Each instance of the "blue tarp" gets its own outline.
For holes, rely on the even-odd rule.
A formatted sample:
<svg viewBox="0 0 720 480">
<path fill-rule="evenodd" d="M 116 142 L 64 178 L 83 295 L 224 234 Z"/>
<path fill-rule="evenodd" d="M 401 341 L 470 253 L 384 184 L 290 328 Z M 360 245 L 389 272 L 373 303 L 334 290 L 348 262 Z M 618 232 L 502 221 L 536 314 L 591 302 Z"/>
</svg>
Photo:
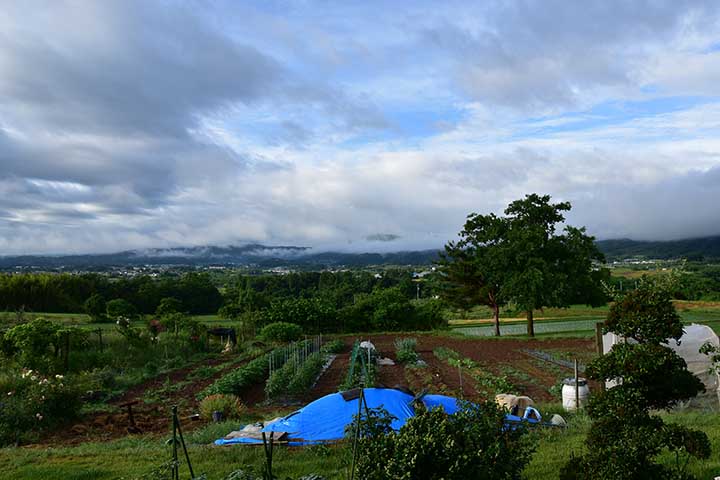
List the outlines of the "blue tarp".
<svg viewBox="0 0 720 480">
<path fill-rule="evenodd" d="M 345 427 L 353 422 L 353 418 L 358 412 L 359 397 L 347 401 L 341 393 L 334 393 L 316 400 L 283 418 L 265 426 L 263 432 L 280 432 L 287 433 L 287 440 L 292 446 L 335 441 L 343 439 Z M 398 431 L 415 412 L 411 404 L 413 396 L 395 389 L 365 388 L 364 394 L 368 409 L 384 407 L 395 419 L 390 426 Z M 421 400 L 427 409 L 441 407 L 447 414 L 455 414 L 459 409 L 458 399 L 442 395 L 425 395 Z M 215 445 L 244 444 L 257 444 L 263 441 L 250 438 L 240 438 L 226 439 L 216 440 Z M 509 421 L 523 421 L 520 417 L 507 416 Z"/>
</svg>

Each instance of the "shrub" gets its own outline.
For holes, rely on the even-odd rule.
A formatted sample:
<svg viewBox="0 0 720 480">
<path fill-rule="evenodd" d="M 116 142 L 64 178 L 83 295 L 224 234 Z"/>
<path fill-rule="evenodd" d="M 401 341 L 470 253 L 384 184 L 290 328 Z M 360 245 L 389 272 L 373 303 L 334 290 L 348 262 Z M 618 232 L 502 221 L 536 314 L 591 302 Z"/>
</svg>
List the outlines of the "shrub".
<svg viewBox="0 0 720 480">
<path fill-rule="evenodd" d="M 202 417 L 208 420 L 212 419 L 213 412 L 217 411 L 222 413 L 224 419 L 235 419 L 239 417 L 244 407 L 243 406 L 240 400 L 236 395 L 228 394 L 214 394 L 203 399 L 200 403 L 200 412 Z"/>
<path fill-rule="evenodd" d="M 263 340 L 270 342 L 290 342 L 299 340 L 302 335 L 302 330 L 300 326 L 292 323 L 282 322 L 277 322 L 266 325 L 261 331 L 260 336 Z"/>
<path fill-rule="evenodd" d="M 398 432 L 390 430 L 390 421 L 380 412 L 371 413 L 371 422 L 361 423 L 363 436 L 358 443 L 359 452 L 356 477 L 368 480 L 378 480 L 390 478 L 457 479 L 519 479 L 522 471 L 529 462 L 534 449 L 523 428 L 511 429 L 505 428 L 503 411 L 492 402 L 477 404 L 466 403 L 460 411 L 453 415 L 447 415 L 440 409 L 419 412 L 408 420 Z M 346 432 L 354 434 L 354 424 Z"/>
<path fill-rule="evenodd" d="M 294 358 L 289 361 L 281 368 L 277 370 L 271 375 L 266 384 L 266 393 L 271 398 L 275 398 L 284 394 L 294 396 L 301 395 L 311 388 L 314 381 L 321 371 L 325 363 L 325 355 L 319 352 L 310 355 L 298 366 L 298 360 Z"/>
<path fill-rule="evenodd" d="M 112 319 L 116 320 L 121 317 L 132 319 L 137 316 L 137 310 L 134 305 L 123 299 L 116 299 L 109 301 L 106 305 L 106 312 L 108 316 Z"/>
<path fill-rule="evenodd" d="M 693 479 L 686 469 L 690 456 L 702 459 L 710 457 L 711 448 L 708 438 L 703 432 L 672 424 L 665 424 L 663 419 L 650 412 L 670 408 L 679 402 L 691 398 L 704 389 L 699 379 L 688 370 L 685 361 L 663 342 L 679 340 L 683 333 L 681 320 L 672 303 L 668 286 L 663 278 L 652 280 L 644 278 L 638 288 L 617 299 L 609 311 L 604 330 L 614 332 L 634 341 L 614 345 L 609 353 L 595 360 L 587 367 L 586 372 L 591 379 L 601 382 L 621 378 L 622 383 L 593 397 L 587 408 L 593 422 L 586 440 L 587 454 L 573 458 L 564 466 L 560 477 L 564 480 L 582 479 L 601 480 L 618 478 L 633 479 Z M 674 453 L 678 461 L 671 467 L 658 464 L 654 460 L 664 449 Z"/>
<path fill-rule="evenodd" d="M 345 347 L 344 342 L 338 338 L 333 340 L 326 343 L 321 347 L 321 351 L 325 353 L 335 354 L 341 352 Z"/>
<path fill-rule="evenodd" d="M 81 406 L 80 391 L 64 377 L 60 375 L 50 376 L 44 376 L 32 370 L 24 370 L 20 372 L 14 371 L 5 375 L 0 381 L 0 446 L 21 442 L 38 432 L 50 429 L 77 417 Z"/>
<path fill-rule="evenodd" d="M 416 363 L 419 357 L 415 350 L 418 341 L 414 338 L 399 338 L 394 341 L 396 352 L 396 356 L 399 363 Z"/>
</svg>

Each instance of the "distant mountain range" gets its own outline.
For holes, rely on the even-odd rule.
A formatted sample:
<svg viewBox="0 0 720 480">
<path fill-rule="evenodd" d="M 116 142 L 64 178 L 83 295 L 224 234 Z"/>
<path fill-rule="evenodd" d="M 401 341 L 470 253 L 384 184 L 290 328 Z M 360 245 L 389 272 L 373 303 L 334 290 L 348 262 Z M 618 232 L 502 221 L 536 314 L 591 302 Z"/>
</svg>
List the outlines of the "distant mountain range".
<svg viewBox="0 0 720 480">
<path fill-rule="evenodd" d="M 214 246 L 136 250 L 105 254 L 68 255 L 50 256 L 0 256 L 0 269 L 26 268 L 71 269 L 96 269 L 113 266 L 172 265 L 204 266 L 221 265 L 231 265 L 254 266 L 268 268 L 284 266 L 293 267 L 357 267 L 375 265 L 421 265 L 430 264 L 437 256 L 437 250 L 411 251 L 387 253 L 367 253 L 313 252 L 309 247 L 287 246 L 268 246 L 257 244 L 222 247 Z"/>
<path fill-rule="evenodd" d="M 599 248 L 609 260 L 637 257 L 652 259 L 666 259 L 685 258 L 691 260 L 714 259 L 720 259 L 720 236 L 706 237 L 669 241 L 638 241 L 627 239 L 604 240 L 596 242 Z"/>
<path fill-rule="evenodd" d="M 438 258 L 438 250 L 406 251 L 387 253 L 365 253 L 315 252 L 308 247 L 288 246 L 269 246 L 258 244 L 222 247 L 214 246 L 135 250 L 106 254 L 42 256 L 31 255 L 23 256 L 0 256 L 0 269 L 28 268 L 49 269 L 98 269 L 106 267 L 139 266 L 143 265 L 188 266 L 236 265 L 270 268 L 283 266 L 311 268 L 358 267 L 376 265 L 428 265 Z M 699 259 L 720 259 L 720 236 L 672 241 L 636 241 L 627 239 L 601 240 L 596 243 L 609 261 L 631 258 L 665 259 L 678 258 Z"/>
</svg>

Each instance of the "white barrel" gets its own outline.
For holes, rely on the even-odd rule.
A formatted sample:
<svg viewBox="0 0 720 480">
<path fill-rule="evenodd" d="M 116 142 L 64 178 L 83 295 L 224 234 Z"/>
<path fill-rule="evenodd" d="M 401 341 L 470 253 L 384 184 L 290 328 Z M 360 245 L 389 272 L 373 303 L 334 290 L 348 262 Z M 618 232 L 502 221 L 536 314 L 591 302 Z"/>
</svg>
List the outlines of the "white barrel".
<svg viewBox="0 0 720 480">
<path fill-rule="evenodd" d="M 577 411 L 575 385 L 575 378 L 567 378 L 563 380 L 562 399 L 563 408 L 567 411 Z M 590 391 L 586 379 L 582 378 L 578 378 L 578 394 L 579 404 L 581 408 L 586 405 L 590 394 Z"/>
</svg>

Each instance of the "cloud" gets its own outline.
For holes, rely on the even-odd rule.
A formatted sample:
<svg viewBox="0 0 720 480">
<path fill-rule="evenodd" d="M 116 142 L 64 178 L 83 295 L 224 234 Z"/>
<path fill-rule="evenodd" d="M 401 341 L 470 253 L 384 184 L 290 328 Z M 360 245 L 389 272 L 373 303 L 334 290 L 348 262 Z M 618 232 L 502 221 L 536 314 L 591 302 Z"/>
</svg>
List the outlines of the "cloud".
<svg viewBox="0 0 720 480">
<path fill-rule="evenodd" d="M 113 251 L 137 248 L 258 242 L 356 250 L 378 250 L 439 247 L 458 232 L 468 212 L 501 212 L 507 203 L 530 192 L 546 193 L 575 204 L 570 219 L 599 237 L 674 238 L 716 233 L 717 170 L 720 166 L 719 18 L 717 2 L 568 2 L 486 2 L 479 6 L 461 2 L 416 2 L 401 9 L 378 3 L 289 4 L 285 2 L 242 3 L 221 1 L 152 3 L 135 1 L 25 3 L 8 5 L 0 19 L 0 253 Z"/>
</svg>

